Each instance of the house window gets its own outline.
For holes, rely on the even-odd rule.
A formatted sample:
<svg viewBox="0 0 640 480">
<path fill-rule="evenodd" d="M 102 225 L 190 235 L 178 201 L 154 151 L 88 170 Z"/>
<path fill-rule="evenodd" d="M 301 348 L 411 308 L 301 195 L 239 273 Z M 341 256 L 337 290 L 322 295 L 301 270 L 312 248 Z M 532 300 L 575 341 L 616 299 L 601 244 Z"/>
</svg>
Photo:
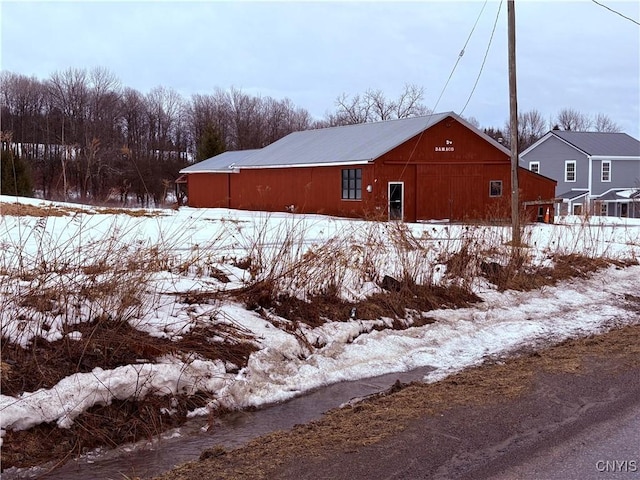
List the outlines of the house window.
<svg viewBox="0 0 640 480">
<path fill-rule="evenodd" d="M 502 196 L 502 181 L 500 180 L 493 180 L 491 181 L 490 182 L 490 197 L 498 197 Z"/>
<path fill-rule="evenodd" d="M 625 218 L 628 217 L 628 205 L 627 203 L 623 203 L 621 204 L 620 205 L 620 216 Z"/>
<path fill-rule="evenodd" d="M 568 161 L 565 161 L 565 182 L 575 182 L 576 180 L 576 161 L 572 160 Z"/>
<path fill-rule="evenodd" d="M 539 173 L 540 169 L 540 166 L 538 161 L 532 162 L 534 161 L 530 162 L 529 163 L 529 170 L 535 173 Z"/>
<path fill-rule="evenodd" d="M 359 169 L 342 169 L 342 199 L 351 199 L 358 200 L 362 198 L 362 169 L 358 168 Z"/>
<path fill-rule="evenodd" d="M 602 161 L 601 168 L 601 181 L 604 182 L 610 182 L 611 180 L 611 162 L 609 161 Z"/>
</svg>

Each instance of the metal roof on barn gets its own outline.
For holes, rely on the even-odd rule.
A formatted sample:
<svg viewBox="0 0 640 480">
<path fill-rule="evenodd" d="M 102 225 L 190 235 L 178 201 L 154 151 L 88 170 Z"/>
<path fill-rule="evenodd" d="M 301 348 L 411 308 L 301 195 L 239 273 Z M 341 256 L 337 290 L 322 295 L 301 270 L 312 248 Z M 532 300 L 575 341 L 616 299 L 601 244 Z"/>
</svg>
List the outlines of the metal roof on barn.
<svg viewBox="0 0 640 480">
<path fill-rule="evenodd" d="M 292 133 L 261 149 L 226 152 L 181 170 L 180 173 L 232 172 L 244 168 L 270 168 L 300 166 L 310 166 L 365 163 L 370 162 L 448 117 L 452 117 L 486 138 L 498 148 L 507 151 L 502 146 L 452 112 L 445 112 L 426 116 L 414 117 L 377 122 L 300 131 Z"/>
<path fill-rule="evenodd" d="M 553 130 L 550 133 L 558 137 L 587 154 L 593 156 L 630 157 L 640 157 L 640 141 L 625 133 L 593 132 L 581 132 Z"/>
<path fill-rule="evenodd" d="M 260 154 L 251 159 L 251 164 L 256 167 L 306 165 L 363 162 L 371 161 L 444 119 L 449 114 L 434 114 L 426 117 L 415 117 L 379 122 L 358 124 L 295 132 L 262 149 Z"/>
<path fill-rule="evenodd" d="M 218 155 L 202 161 L 180 170 L 180 173 L 227 173 L 237 165 L 242 165 L 246 160 L 249 157 L 260 149 L 248 149 L 250 150 L 227 151 Z"/>
</svg>

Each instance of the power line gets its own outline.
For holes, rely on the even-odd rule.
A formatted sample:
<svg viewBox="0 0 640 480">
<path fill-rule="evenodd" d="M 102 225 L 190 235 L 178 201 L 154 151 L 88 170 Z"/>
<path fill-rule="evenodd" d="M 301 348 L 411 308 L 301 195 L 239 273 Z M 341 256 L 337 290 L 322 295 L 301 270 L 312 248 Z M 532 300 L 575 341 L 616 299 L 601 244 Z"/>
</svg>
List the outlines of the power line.
<svg viewBox="0 0 640 480">
<path fill-rule="evenodd" d="M 434 114 L 439 103 L 447 87 L 460 60 L 464 54 L 466 48 L 475 29 L 488 2 L 488 0 L 485 1 L 482 7 L 468 37 L 449 76 L 449 77 L 442 90 L 431 112 L 430 117 Z M 408 157 L 405 163 L 401 172 L 400 177 L 402 177 L 417 148 L 417 147 L 421 140 L 425 130 L 422 130 L 419 135 L 418 139 Z"/>
<path fill-rule="evenodd" d="M 616 14 L 640 26 L 640 22 L 636 21 L 636 20 L 625 15 L 595 0 L 592 0 L 592 2 Z"/>
<path fill-rule="evenodd" d="M 488 0 L 485 1 L 473 27 L 461 51 L 460 52 L 451 72 L 431 112 L 435 112 L 440 101 L 459 63 L 465 52 L 465 50 L 476 27 L 485 8 L 487 4 Z"/>
<path fill-rule="evenodd" d="M 459 115 L 461 116 L 469 103 L 474 93 L 477 86 L 485 64 L 492 42 L 496 28 L 503 1 L 501 0 L 496 16 L 491 34 L 479 72 L 473 87 L 467 100 Z"/>
</svg>

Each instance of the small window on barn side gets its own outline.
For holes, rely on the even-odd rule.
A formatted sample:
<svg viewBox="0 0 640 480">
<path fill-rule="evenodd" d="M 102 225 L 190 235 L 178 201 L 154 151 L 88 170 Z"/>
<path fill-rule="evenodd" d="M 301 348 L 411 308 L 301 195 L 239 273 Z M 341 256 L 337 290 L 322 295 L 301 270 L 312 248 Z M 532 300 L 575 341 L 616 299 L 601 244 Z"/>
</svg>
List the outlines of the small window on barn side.
<svg viewBox="0 0 640 480">
<path fill-rule="evenodd" d="M 502 181 L 500 180 L 493 180 L 491 181 L 490 182 L 490 197 L 498 197 L 502 196 Z"/>
<path fill-rule="evenodd" d="M 529 163 L 529 170 L 535 173 L 539 173 L 540 169 L 540 165 L 539 161 L 533 161 Z"/>
<path fill-rule="evenodd" d="M 565 182 L 575 182 L 576 180 L 576 161 L 572 160 L 571 161 L 567 160 L 569 161 L 565 161 Z"/>
<path fill-rule="evenodd" d="M 342 199 L 360 200 L 362 197 L 362 169 L 358 168 L 359 169 L 342 169 Z"/>
</svg>

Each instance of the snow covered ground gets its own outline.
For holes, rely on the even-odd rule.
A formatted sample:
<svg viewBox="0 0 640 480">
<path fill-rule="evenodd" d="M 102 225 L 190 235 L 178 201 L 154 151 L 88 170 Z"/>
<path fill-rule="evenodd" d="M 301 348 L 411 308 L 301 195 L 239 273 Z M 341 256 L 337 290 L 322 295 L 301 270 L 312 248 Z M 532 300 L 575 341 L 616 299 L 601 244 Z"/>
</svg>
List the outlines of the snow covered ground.
<svg viewBox="0 0 640 480">
<path fill-rule="evenodd" d="M 343 298 L 354 301 L 380 290 L 375 280 L 387 275 L 399 278 L 408 273 L 421 282 L 446 283 L 446 258 L 466 247 L 489 261 L 504 262 L 508 255 L 509 227 L 434 223 L 408 224 L 378 223 L 321 216 L 209 209 L 149 210 L 147 216 L 134 216 L 98 208 L 0 196 L 0 208 L 12 203 L 69 209 L 68 215 L 47 217 L 2 215 L 0 222 L 0 316 L 3 338 L 27 347 L 36 335 L 52 341 L 68 336 L 80 341 L 82 334 L 67 328 L 118 308 L 131 325 L 156 337 L 179 338 L 204 321 L 232 325 L 251 336 L 259 347 L 238 372 L 223 362 L 166 355 L 155 363 L 145 362 L 71 375 L 52 387 L 15 396 L 0 395 L 0 426 L 2 434 L 8 429 L 27 429 L 44 422 L 56 422 L 62 429 L 70 426 L 78 415 L 92 406 L 144 395 L 210 392 L 214 400 L 210 407 L 242 408 L 281 401 L 323 385 L 428 366 L 435 367 L 426 380 L 433 381 L 489 358 L 518 349 L 596 333 L 616 326 L 639 322 L 640 266 L 610 267 L 588 278 L 577 278 L 530 292 L 500 291 L 479 276 L 470 280 L 474 292 L 484 300 L 472 307 L 425 312 L 435 323 L 401 330 L 372 328 L 391 319 L 363 320 L 357 317 L 328 322 L 318 327 L 299 326 L 306 341 L 232 300 L 219 303 L 180 303 L 185 293 L 236 289 L 266 277 L 276 279 L 279 289 L 303 298 L 330 286 L 338 287 Z M 553 254 L 578 254 L 624 260 L 640 259 L 640 221 L 631 219 L 566 217 L 554 225 L 539 224 L 528 226 L 525 235 L 529 260 L 533 265 L 551 265 Z M 107 264 L 115 257 L 121 265 L 137 265 L 144 269 L 139 302 L 133 305 L 114 305 L 112 297 L 96 304 L 72 295 L 84 285 L 102 282 L 108 270 L 116 281 L 130 279 L 128 271 Z M 34 308 L 24 296 L 71 286 L 68 299 L 51 309 Z M 249 257 L 252 268 L 239 267 Z M 192 415 L 207 414 L 208 408 L 201 408 Z"/>
</svg>

